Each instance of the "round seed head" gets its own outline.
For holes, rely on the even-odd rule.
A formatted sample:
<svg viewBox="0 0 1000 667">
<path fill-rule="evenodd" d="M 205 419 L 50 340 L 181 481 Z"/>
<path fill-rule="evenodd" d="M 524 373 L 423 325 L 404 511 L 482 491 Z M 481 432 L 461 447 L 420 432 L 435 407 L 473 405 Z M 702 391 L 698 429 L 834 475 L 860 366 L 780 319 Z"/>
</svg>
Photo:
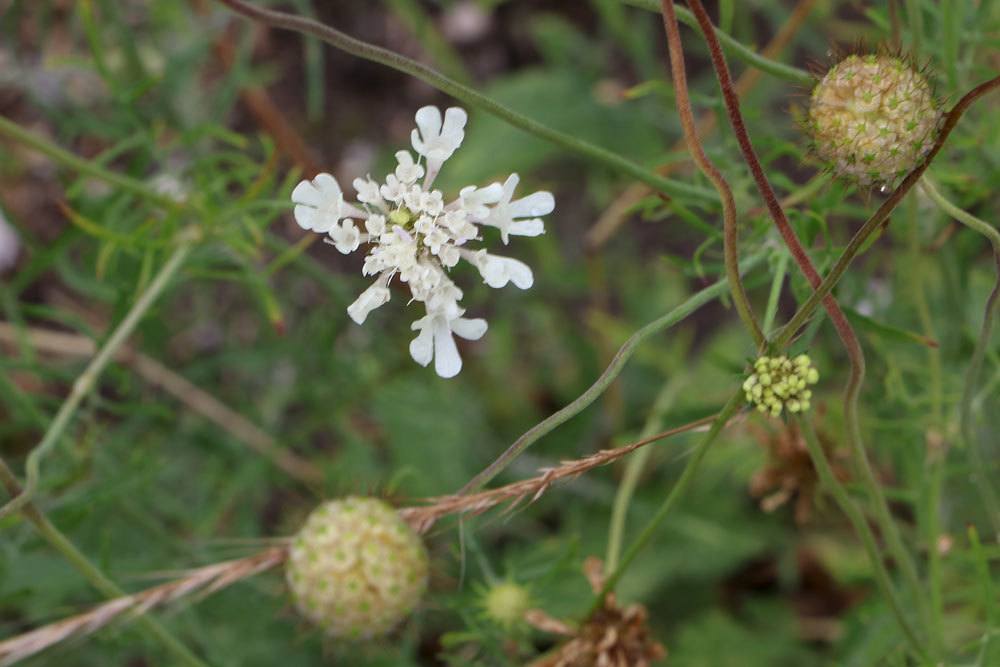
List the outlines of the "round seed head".
<svg viewBox="0 0 1000 667">
<path fill-rule="evenodd" d="M 941 121 L 941 112 L 925 77 L 900 58 L 888 55 L 852 55 L 832 67 L 812 92 L 808 121 L 816 152 L 837 173 L 865 185 L 892 185 L 919 164 L 933 145 Z"/>
<path fill-rule="evenodd" d="M 366 639 L 386 634 L 414 610 L 426 590 L 428 573 L 428 555 L 420 537 L 402 520 L 391 506 L 376 498 L 348 497 L 325 503 L 312 512 L 292 542 L 286 567 L 286 577 L 296 606 L 302 615 L 333 637 L 349 639 Z"/>
</svg>

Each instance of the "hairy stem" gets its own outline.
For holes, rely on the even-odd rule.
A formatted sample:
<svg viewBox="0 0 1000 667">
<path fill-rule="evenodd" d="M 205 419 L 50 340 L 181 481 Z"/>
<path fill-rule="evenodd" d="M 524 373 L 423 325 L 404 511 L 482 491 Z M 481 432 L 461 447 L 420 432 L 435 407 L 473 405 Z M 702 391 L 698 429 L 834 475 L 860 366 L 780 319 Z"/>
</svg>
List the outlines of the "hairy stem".
<svg viewBox="0 0 1000 667">
<path fill-rule="evenodd" d="M 109 599 L 117 598 L 127 595 L 95 565 L 30 501 L 25 501 L 19 506 L 23 516 L 30 521 L 44 538 L 103 595 Z M 148 615 L 139 615 L 139 621 L 148 634 L 162 643 L 175 657 L 181 663 L 195 667 L 208 667 L 207 663 L 197 657 L 162 625 Z M 22 489 L 20 483 L 4 461 L 0 458 L 0 482 L 13 498 L 26 498 L 27 489 Z"/>
<path fill-rule="evenodd" d="M 663 316 L 644 326 L 629 337 L 596 381 L 574 401 L 531 428 L 520 437 L 493 462 L 464 485 L 458 493 L 465 494 L 478 490 L 499 474 L 529 447 L 542 437 L 581 412 L 592 403 L 609 387 L 640 344 L 652 335 L 659 333 L 681 321 L 697 309 L 724 294 L 728 289 L 726 280 L 721 280 L 694 294 L 684 302 Z M 763 261 L 763 255 L 756 255 L 743 263 L 743 271 L 748 272 Z"/>
<path fill-rule="evenodd" d="M 808 71 L 779 62 L 761 55 L 751 49 L 719 28 L 715 28 L 714 33 L 728 52 L 749 65 L 761 71 L 798 85 L 811 87 L 816 81 L 815 77 Z M 659 0 L 620 0 L 626 4 L 652 12 L 661 13 L 661 8 Z M 692 12 L 682 7 L 675 7 L 676 13 L 680 22 L 692 27 L 697 27 L 697 20 Z"/>
<path fill-rule="evenodd" d="M 679 27 L 672 0 L 662 0 L 661 4 L 664 28 L 667 36 L 670 64 L 675 94 L 675 101 L 687 148 L 697 166 L 714 185 L 722 201 L 724 231 L 723 238 L 726 275 L 737 312 L 754 341 L 755 346 L 760 350 L 766 343 L 766 339 L 754 314 L 740 277 L 738 254 L 738 236 L 736 216 L 736 207 L 731 188 L 722 174 L 706 155 L 700 142 L 688 92 L 683 51 Z"/>
<path fill-rule="evenodd" d="M 193 227 L 182 233 L 182 241 L 174 251 L 142 294 L 74 383 L 70 394 L 64 402 L 39 443 L 31 450 L 26 462 L 26 479 L 23 491 L 0 509 L 0 518 L 21 509 L 31 500 L 37 489 L 41 461 L 54 447 L 69 426 L 80 404 L 93 388 L 104 369 L 115 356 L 142 318 L 169 283 L 192 249 L 197 232 Z"/>
<path fill-rule="evenodd" d="M 908 174 L 877 210 L 853 236 L 827 275 L 779 333 L 774 342 L 775 346 L 780 348 L 788 345 L 798 331 L 837 284 L 855 257 L 867 243 L 869 239 L 887 220 L 889 216 L 903 198 L 920 179 L 938 153 L 964 113 L 980 97 L 1000 87 L 1000 75 L 981 84 L 967 93 L 946 115 L 936 141 L 921 164 Z"/>
<path fill-rule="evenodd" d="M 362 41 L 335 29 L 305 17 L 264 9 L 240 0 L 217 0 L 239 14 L 266 25 L 312 35 L 337 48 L 357 57 L 379 63 L 411 76 L 469 105 L 480 109 L 497 117 L 511 125 L 582 156 L 594 162 L 628 175 L 667 195 L 698 199 L 705 201 L 714 201 L 718 198 L 714 191 L 663 177 L 613 152 L 542 124 L 515 111 L 480 92 L 440 73 L 430 67 L 387 49 Z"/>
<path fill-rule="evenodd" d="M 843 484 L 836 477 L 817 438 L 811 419 L 796 417 L 800 430 L 803 434 L 809 453 L 823 487 L 831 493 L 861 539 L 874 571 L 877 584 L 890 607 L 901 629 L 917 655 L 926 656 L 926 651 L 906 616 L 903 606 L 893 587 L 890 576 L 880 554 L 875 537 L 864 515 L 851 499 Z"/>
<path fill-rule="evenodd" d="M 900 567 L 911 589 L 924 624 L 928 626 L 929 612 L 920 592 L 922 587 L 915 564 L 903 541 L 865 451 L 860 426 L 858 402 L 865 375 L 865 360 L 863 350 L 852 327 L 832 295 L 828 294 L 823 299 L 823 303 L 837 332 L 843 343 L 851 364 L 849 379 L 845 389 L 844 403 L 845 419 L 852 455 L 873 503 L 882 529 L 886 535 L 889 548 Z M 714 32 L 711 20 L 700 0 L 688 0 L 708 46 L 713 66 L 717 75 L 728 115 L 742 153 L 770 215 L 798 266 L 815 290 L 821 282 L 821 278 L 790 224 L 756 154 L 745 126 L 726 60 Z"/>
</svg>

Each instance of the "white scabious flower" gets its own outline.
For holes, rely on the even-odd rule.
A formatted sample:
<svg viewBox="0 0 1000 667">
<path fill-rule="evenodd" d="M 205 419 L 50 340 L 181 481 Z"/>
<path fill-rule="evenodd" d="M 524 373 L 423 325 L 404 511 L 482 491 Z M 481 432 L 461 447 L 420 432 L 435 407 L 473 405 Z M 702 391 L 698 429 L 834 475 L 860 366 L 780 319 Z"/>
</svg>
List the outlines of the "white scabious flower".
<svg viewBox="0 0 1000 667">
<path fill-rule="evenodd" d="M 550 192 L 537 192 L 516 200 L 512 196 L 520 178 L 513 173 L 504 184 L 494 183 L 484 187 L 465 186 L 451 202 L 432 185 L 442 165 L 463 142 L 467 115 L 462 108 L 449 108 L 443 113 L 432 105 L 418 110 L 410 141 L 417 157 L 406 149 L 395 153 L 397 167 L 379 183 L 369 176 L 353 179 L 357 203 L 348 202 L 335 177 L 322 172 L 312 180 L 299 182 L 292 194 L 295 219 L 302 228 L 329 235 L 326 241 L 346 255 L 367 245 L 362 273 L 376 279 L 347 309 L 350 318 L 361 325 L 371 312 L 390 300 L 390 282 L 394 276 L 408 287 L 413 301 L 423 304 L 426 314 L 410 326 L 417 334 L 408 347 L 413 359 L 424 367 L 432 362 L 440 377 L 454 377 L 463 367 L 454 336 L 476 341 L 485 334 L 488 325 L 484 319 L 463 317 L 465 311 L 459 304 L 463 293 L 450 278 L 450 271 L 464 259 L 478 270 L 485 284 L 497 289 L 511 283 L 523 290 L 533 285 L 532 269 L 519 260 L 488 253 L 485 249 L 468 247 L 468 243 L 481 240 L 480 229 L 484 226 L 497 228 L 505 245 L 511 236 L 536 236 L 545 232 L 541 217 L 554 210 L 554 198 Z"/>
</svg>

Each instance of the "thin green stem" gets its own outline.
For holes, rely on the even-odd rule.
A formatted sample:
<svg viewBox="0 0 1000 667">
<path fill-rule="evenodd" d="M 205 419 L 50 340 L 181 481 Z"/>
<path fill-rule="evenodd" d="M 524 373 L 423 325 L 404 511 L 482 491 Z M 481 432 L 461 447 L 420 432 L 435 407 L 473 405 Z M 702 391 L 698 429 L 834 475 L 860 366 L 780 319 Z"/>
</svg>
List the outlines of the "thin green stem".
<svg viewBox="0 0 1000 667">
<path fill-rule="evenodd" d="M 831 493 L 843 512 L 848 518 L 861 540 L 873 568 L 877 584 L 888 603 L 901 629 L 914 651 L 927 662 L 926 651 L 906 616 L 901 602 L 892 584 L 890 576 L 880 555 L 875 538 L 862 512 L 851 499 L 847 491 L 834 473 L 818 440 L 811 420 L 795 417 L 804 438 L 811 458 L 818 474 L 822 486 Z"/>
<path fill-rule="evenodd" d="M 156 191 L 141 181 L 105 169 L 94 162 L 83 159 L 63 149 L 0 115 L 0 134 L 24 144 L 49 157 L 59 164 L 83 174 L 97 178 L 114 185 L 124 191 L 137 195 L 166 209 L 176 211 L 184 209 L 183 204 Z"/>
<path fill-rule="evenodd" d="M 718 199 L 715 191 L 664 177 L 613 152 L 542 124 L 499 103 L 488 96 L 440 73 L 430 67 L 387 49 L 357 39 L 335 29 L 308 18 L 261 8 L 239 0 L 217 0 L 240 14 L 263 24 L 315 36 L 328 44 L 357 57 L 379 63 L 411 76 L 469 105 L 480 109 L 516 127 L 609 168 L 630 176 L 667 195 L 714 202 Z"/>
<path fill-rule="evenodd" d="M 691 483 L 701 462 L 725 425 L 740 409 L 745 402 L 744 393 L 740 388 L 730 397 L 713 422 L 709 430 L 695 448 L 676 482 L 656 512 L 649 520 L 636 539 L 627 549 L 616 568 L 610 572 L 590 611 L 591 614 L 600 608 L 606 595 L 612 591 L 629 566 L 648 544 L 676 503 Z"/>
<path fill-rule="evenodd" d="M 182 240 L 155 277 L 74 383 L 70 394 L 64 402 L 40 442 L 31 450 L 26 462 L 26 480 L 23 492 L 0 508 L 0 518 L 23 508 L 32 498 L 39 482 L 41 461 L 54 447 L 61 438 L 72 420 L 80 404 L 93 388 L 104 369 L 117 353 L 145 314 L 168 284 L 192 249 L 197 230 L 191 227 L 186 233 L 182 232 Z"/>
<path fill-rule="evenodd" d="M 789 255 L 783 252 L 778 255 L 778 261 L 775 267 L 762 327 L 765 332 L 769 332 L 773 326 L 776 316 L 782 289 L 787 272 L 787 268 L 789 259 Z"/>
<path fill-rule="evenodd" d="M 968 213 L 943 196 L 926 175 L 921 181 L 921 187 L 928 196 L 943 212 L 969 228 L 985 236 L 991 244 L 996 266 L 996 282 L 986 303 L 983 321 L 965 377 L 960 404 L 960 431 L 962 439 L 971 456 L 974 470 L 973 478 L 992 522 L 995 535 L 1000 539 L 1000 504 L 987 471 L 986 457 L 980 449 L 978 439 L 974 436 L 972 408 L 975 394 L 1000 304 L 1000 233 L 990 224 Z"/>
<path fill-rule="evenodd" d="M 617 566 L 620 558 L 629 506 L 643 470 L 652 452 L 652 448 L 644 448 L 628 458 L 624 472 L 613 502 L 605 561 L 605 572 L 612 572 Z M 679 392 L 687 381 L 686 377 L 678 374 L 666 383 L 654 402 L 640 434 L 640 439 L 643 440 L 657 433 L 662 427 L 663 416 L 673 404 Z"/>
<path fill-rule="evenodd" d="M 757 53 L 719 28 L 715 28 L 715 33 L 727 52 L 749 65 L 774 76 L 799 85 L 810 88 L 816 83 L 816 78 L 809 72 L 765 57 Z M 626 4 L 655 13 L 661 13 L 660 0 L 620 0 Z M 677 6 L 676 11 L 678 19 L 683 23 L 691 27 L 697 27 L 697 20 L 691 12 L 683 7 Z"/>
<path fill-rule="evenodd" d="M 943 620 L 941 556 L 938 545 L 941 528 L 940 508 L 944 469 L 948 450 L 942 434 L 944 424 L 943 405 L 943 373 L 940 348 L 927 345 L 929 390 L 931 404 L 930 417 L 930 428 L 926 437 L 925 460 L 927 492 L 922 494 L 924 503 L 923 509 L 926 548 L 928 555 L 928 576 L 930 588 L 930 641 L 932 654 L 940 656 L 943 646 Z M 931 340 L 936 338 L 930 306 L 927 297 L 923 278 L 921 245 L 915 199 L 910 198 L 907 210 L 909 220 L 910 248 L 913 276 L 909 282 L 911 295 L 924 335 Z"/>
<path fill-rule="evenodd" d="M 34 503 L 26 502 L 20 508 L 23 516 L 29 520 L 43 537 L 107 599 L 123 598 L 127 594 L 121 589 L 82 553 L 37 507 Z M 159 622 L 144 613 L 138 616 L 139 623 L 148 634 L 162 643 L 181 663 L 194 667 L 208 667 L 207 663 L 198 658 Z M 3 460 L 0 458 L 0 482 L 11 496 L 17 498 L 25 498 L 25 493 L 16 477 Z"/>
<path fill-rule="evenodd" d="M 618 376 L 639 345 L 648 338 L 665 330 L 684 319 L 700 307 L 716 299 L 728 290 L 728 280 L 721 280 L 696 293 L 668 313 L 641 328 L 628 338 L 596 381 L 585 391 L 568 405 L 532 427 L 521 436 L 493 462 L 463 486 L 459 493 L 466 494 L 478 490 L 499 474 L 529 447 L 541 438 L 582 411 L 596 400 Z M 763 262 L 764 255 L 754 255 L 742 263 L 742 271 L 748 272 Z"/>
</svg>

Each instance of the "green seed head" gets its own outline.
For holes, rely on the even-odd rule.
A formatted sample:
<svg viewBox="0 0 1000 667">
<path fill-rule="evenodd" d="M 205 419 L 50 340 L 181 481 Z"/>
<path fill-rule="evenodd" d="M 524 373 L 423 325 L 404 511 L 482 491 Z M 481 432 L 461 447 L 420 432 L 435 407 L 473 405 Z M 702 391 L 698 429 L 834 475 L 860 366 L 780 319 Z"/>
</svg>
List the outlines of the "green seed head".
<svg viewBox="0 0 1000 667">
<path fill-rule="evenodd" d="M 900 58 L 887 55 L 852 55 L 835 65 L 812 91 L 809 115 L 809 126 L 817 153 L 837 173 L 865 185 L 891 186 L 920 163 L 935 141 L 941 118 L 941 112 L 925 77 Z"/>
<path fill-rule="evenodd" d="M 512 581 L 503 581 L 490 586 L 483 594 L 481 603 L 486 616 L 491 620 L 504 627 L 508 628 L 521 622 L 531 603 L 530 593 L 526 588 Z"/>
<path fill-rule="evenodd" d="M 773 416 L 779 416 L 784 408 L 793 413 L 803 412 L 809 409 L 812 392 L 808 387 L 817 383 L 819 379 L 818 371 L 814 368 L 808 355 L 802 354 L 791 360 L 784 356 L 773 357 L 761 356 L 754 362 L 753 371 L 742 384 L 747 401 L 756 407 L 758 411 Z"/>
<path fill-rule="evenodd" d="M 292 542 L 286 567 L 286 576 L 296 605 L 300 613 L 333 637 L 349 639 L 366 639 L 386 634 L 414 610 L 426 590 L 428 573 L 428 554 L 420 538 L 398 515 L 390 505 L 378 499 L 359 497 L 349 497 L 324 503 L 311 514 Z"/>
</svg>

